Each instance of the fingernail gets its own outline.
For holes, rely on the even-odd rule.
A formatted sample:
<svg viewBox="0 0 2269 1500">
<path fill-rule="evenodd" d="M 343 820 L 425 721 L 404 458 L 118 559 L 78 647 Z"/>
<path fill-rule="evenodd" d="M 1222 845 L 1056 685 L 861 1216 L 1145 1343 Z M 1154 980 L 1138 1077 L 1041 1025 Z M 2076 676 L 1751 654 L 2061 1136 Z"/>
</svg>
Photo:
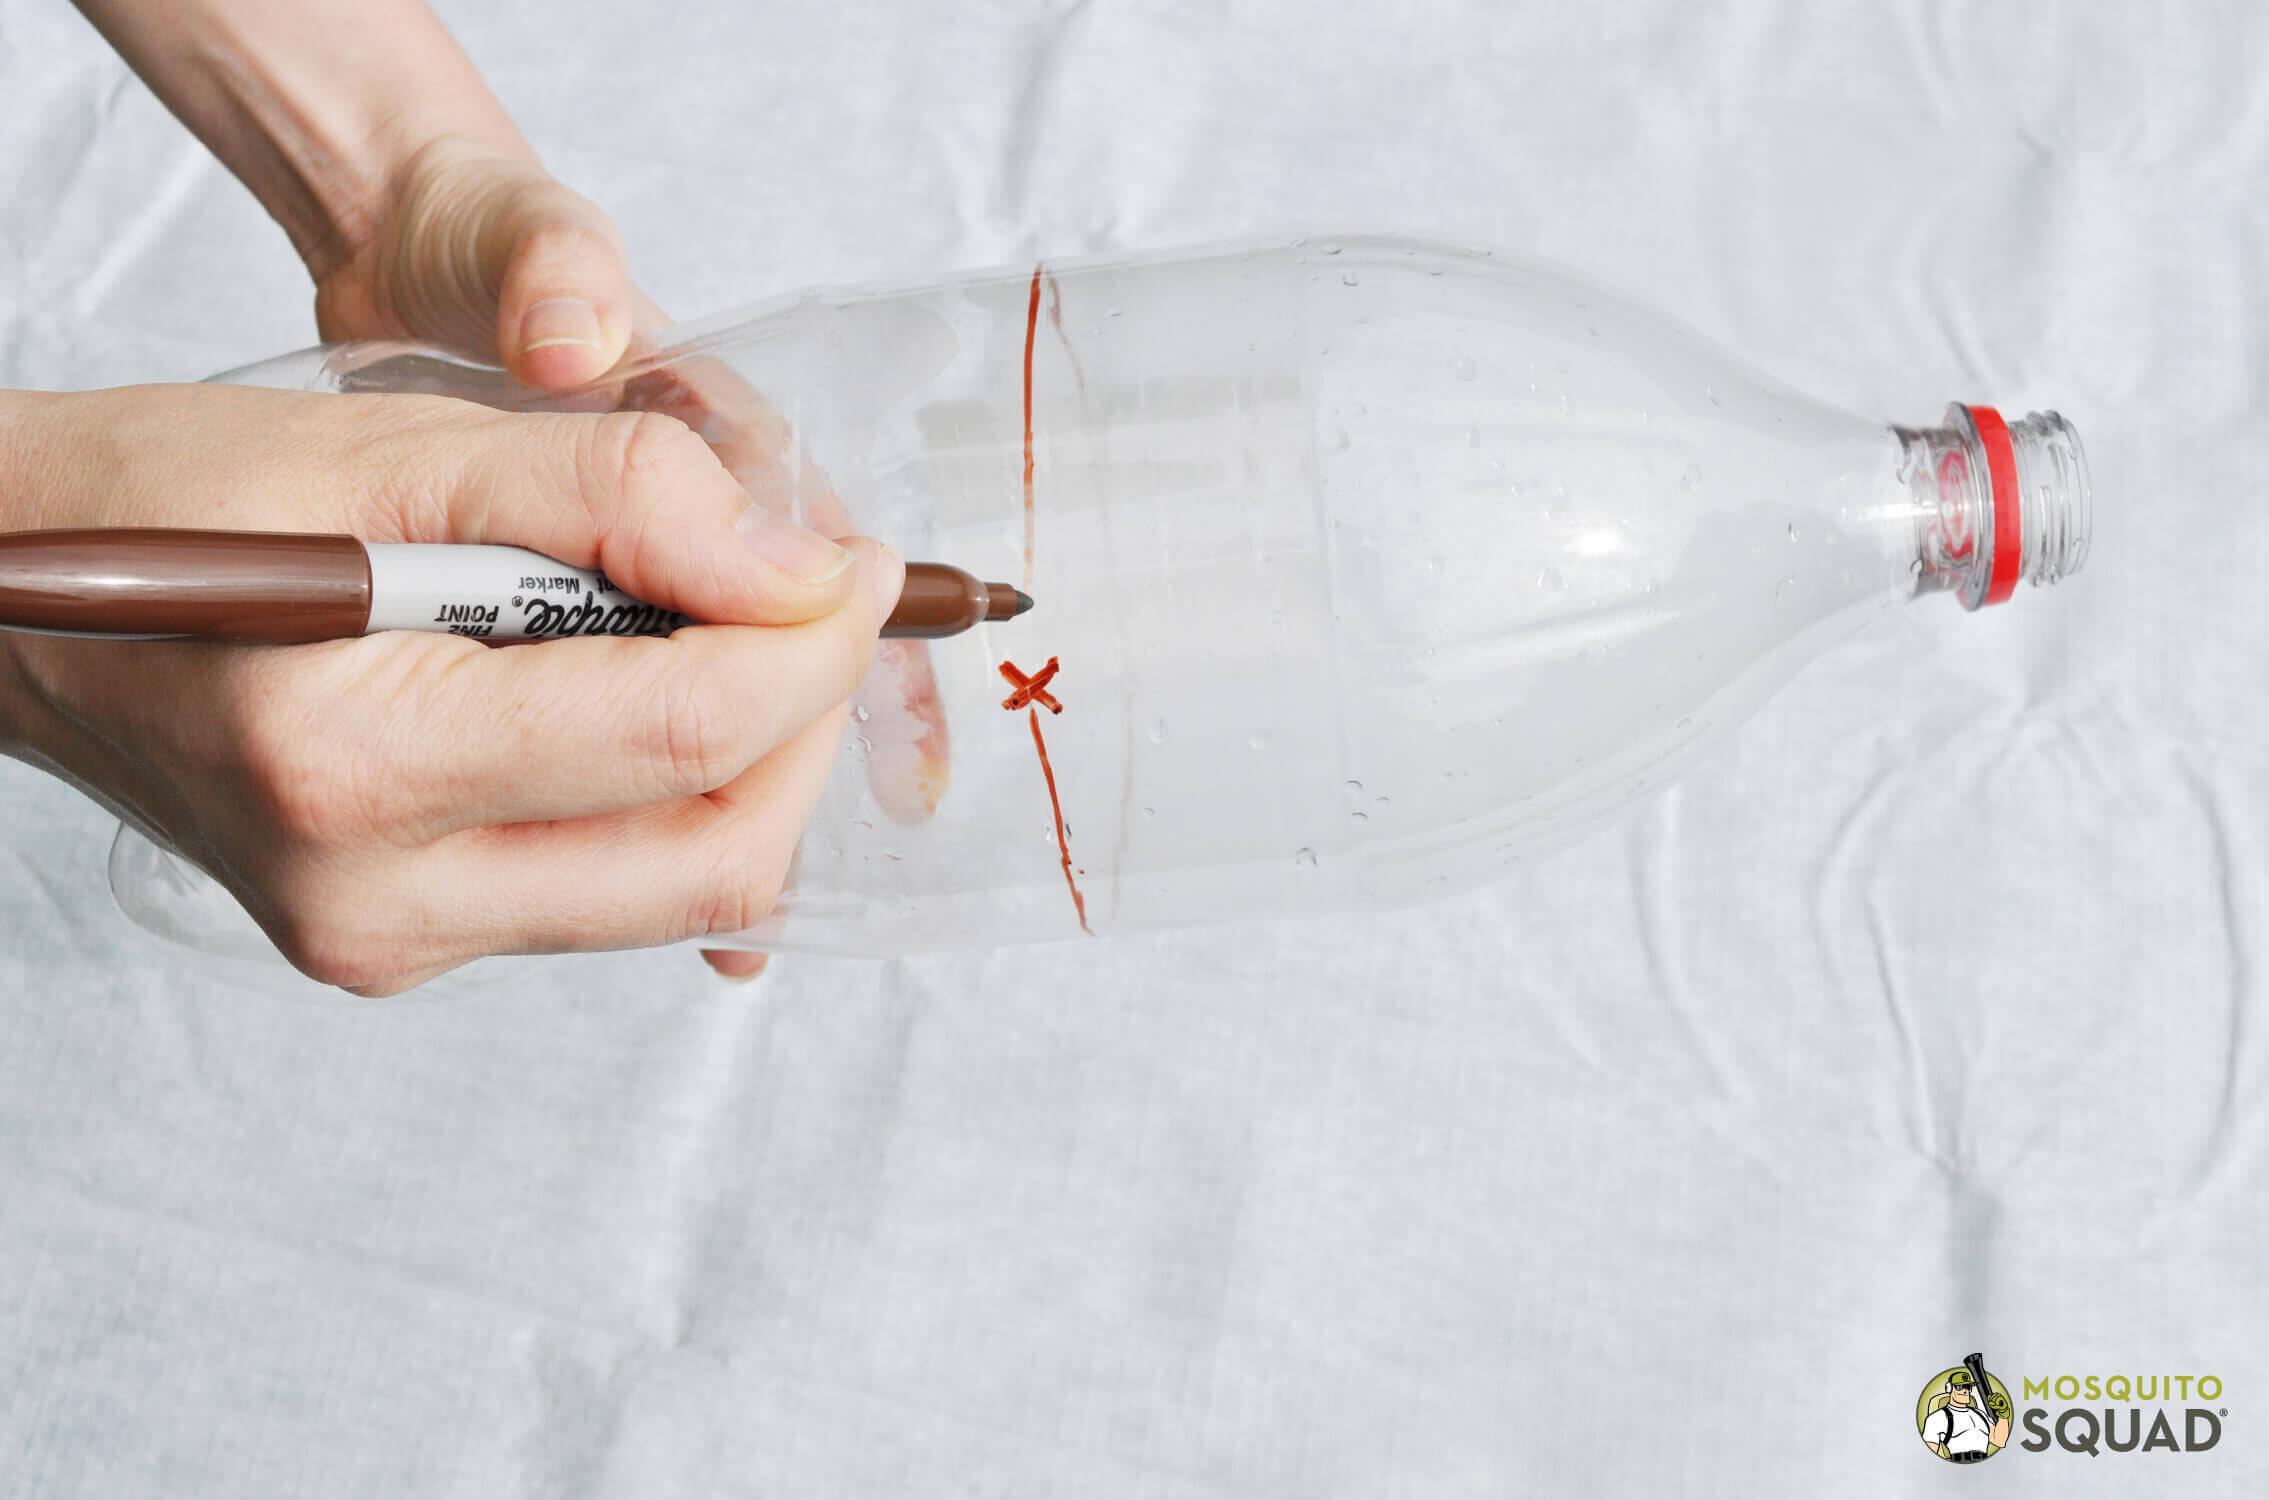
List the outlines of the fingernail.
<svg viewBox="0 0 2269 1500">
<path fill-rule="evenodd" d="M 524 313 L 520 324 L 521 351 L 525 354 L 552 347 L 569 346 L 600 350 L 603 346 L 603 333 L 598 315 L 590 303 L 575 298 L 555 298 L 534 303 Z"/>
<path fill-rule="evenodd" d="M 709 964 L 716 977 L 725 982 L 740 985 L 751 984 L 765 972 L 770 955 L 732 950 L 715 950 L 703 949 L 702 956 Z"/>
<path fill-rule="evenodd" d="M 815 584 L 837 577 L 854 562 L 850 551 L 760 504 L 752 503 L 738 519 L 735 530 L 749 550 L 776 568 Z"/>
<path fill-rule="evenodd" d="M 876 564 L 870 574 L 875 606 L 877 629 L 886 623 L 899 598 L 905 580 L 905 562 L 889 545 L 878 545 Z"/>
</svg>

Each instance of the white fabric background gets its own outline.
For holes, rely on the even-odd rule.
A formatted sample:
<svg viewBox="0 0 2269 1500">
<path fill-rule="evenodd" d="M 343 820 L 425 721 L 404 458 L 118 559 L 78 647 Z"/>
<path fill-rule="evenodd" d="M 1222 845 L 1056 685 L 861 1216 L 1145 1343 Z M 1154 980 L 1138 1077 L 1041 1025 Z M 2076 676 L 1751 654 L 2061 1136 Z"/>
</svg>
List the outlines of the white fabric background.
<svg viewBox="0 0 2269 1500">
<path fill-rule="evenodd" d="M 103 888 L 107 817 L 23 767 L 0 782 L 0 1494 L 47 1496 L 1061 1496 L 1932 1495 L 1956 1480 L 1917 1444 L 1911 1406 L 1925 1377 L 1978 1347 L 1998 1373 L 2217 1373 L 2228 1433 L 2208 1455 L 2004 1454 L 1959 1482 L 2017 1495 L 2259 1495 L 2269 1488 L 2264 959 L 2269 395 L 2269 13 L 2253 5 L 1239 3 L 456 3 L 444 13 L 552 166 L 618 216 L 646 284 L 687 315 L 803 285 L 1296 229 L 1402 228 L 1542 253 L 1673 310 L 1795 384 L 1886 419 L 1929 419 L 1952 397 L 2062 408 L 2091 446 L 2100 517 L 2086 574 L 1981 617 L 1931 600 L 1833 651 L 1701 770 L 1621 827 L 1491 888 L 1408 913 L 879 965 L 790 960 L 753 990 L 718 985 L 687 952 L 512 966 L 498 983 L 374 1006 L 190 959 L 125 924 Z M 281 235 L 58 0 L 0 0 L 0 384 L 61 388 L 198 376 L 310 341 L 306 290 Z"/>
</svg>

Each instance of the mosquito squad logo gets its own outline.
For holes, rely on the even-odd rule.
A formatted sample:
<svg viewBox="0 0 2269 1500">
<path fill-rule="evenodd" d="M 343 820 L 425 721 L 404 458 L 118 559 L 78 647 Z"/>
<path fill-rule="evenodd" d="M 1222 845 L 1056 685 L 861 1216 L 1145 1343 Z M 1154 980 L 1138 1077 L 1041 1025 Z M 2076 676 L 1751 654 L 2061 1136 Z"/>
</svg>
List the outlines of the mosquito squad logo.
<svg viewBox="0 0 2269 1500">
<path fill-rule="evenodd" d="M 2007 1386 L 1984 1367 L 1981 1353 L 1972 1353 L 1960 1364 L 1940 1371 L 1926 1382 L 1916 1404 L 1916 1424 L 1923 1443 L 1937 1458 L 1954 1463 L 1978 1463 L 2008 1446 L 2015 1406 Z"/>
<path fill-rule="evenodd" d="M 1915 1418 L 1921 1442 L 1939 1459 L 1960 1464 L 1978 1463 L 2013 1445 L 2029 1453 L 2056 1451 L 2095 1459 L 2108 1455 L 2201 1453 L 2219 1445 L 2228 1411 L 2220 1402 L 2224 1386 L 2216 1375 L 2065 1375 L 2020 1377 L 2022 1409 L 2002 1378 L 1985 1369 L 1982 1354 L 1974 1353 L 1929 1378 L 1916 1401 Z"/>
<path fill-rule="evenodd" d="M 2096 1459 L 2107 1454 L 2198 1453 L 2214 1448 L 2221 1440 L 2227 1407 L 2219 1404 L 2224 1386 L 2213 1374 L 2066 1375 L 2023 1379 L 2024 1399 L 2068 1403 L 2057 1409 L 2029 1405 L 2022 1414 L 2023 1448 L 2034 1453 L 2054 1448 Z"/>
</svg>

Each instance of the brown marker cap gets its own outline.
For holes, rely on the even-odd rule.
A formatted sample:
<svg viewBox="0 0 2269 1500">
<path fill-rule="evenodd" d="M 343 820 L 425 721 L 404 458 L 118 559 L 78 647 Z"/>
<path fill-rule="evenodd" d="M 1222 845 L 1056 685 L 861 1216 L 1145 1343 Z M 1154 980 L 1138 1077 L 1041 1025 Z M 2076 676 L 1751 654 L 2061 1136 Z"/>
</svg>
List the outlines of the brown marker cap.
<svg viewBox="0 0 2269 1500">
<path fill-rule="evenodd" d="M 348 536 L 133 529 L 82 529 L 0 534 L 0 614 L 14 627 L 94 635 L 201 638 L 274 643 L 317 641 L 360 635 L 368 619 L 371 583 L 367 557 L 359 540 Z"/>
</svg>

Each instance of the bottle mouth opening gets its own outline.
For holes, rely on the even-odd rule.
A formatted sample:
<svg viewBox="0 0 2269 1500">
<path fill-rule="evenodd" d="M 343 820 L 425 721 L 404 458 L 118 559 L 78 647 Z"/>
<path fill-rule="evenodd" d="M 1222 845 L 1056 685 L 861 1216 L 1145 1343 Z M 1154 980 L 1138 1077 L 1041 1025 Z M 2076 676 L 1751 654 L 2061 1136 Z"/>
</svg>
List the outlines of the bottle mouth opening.
<svg viewBox="0 0 2269 1500">
<path fill-rule="evenodd" d="M 1966 436 L 1983 458 L 1985 523 L 1976 528 L 1981 558 L 1962 600 L 1970 609 L 2007 601 L 2020 580 L 2047 587 L 2077 572 L 2087 559 L 2092 525 L 2091 483 L 2084 451 L 2072 426 L 2058 412 L 2034 412 L 2011 425 L 1991 406 L 1956 404 L 1949 409 L 1947 424 Z"/>
</svg>

